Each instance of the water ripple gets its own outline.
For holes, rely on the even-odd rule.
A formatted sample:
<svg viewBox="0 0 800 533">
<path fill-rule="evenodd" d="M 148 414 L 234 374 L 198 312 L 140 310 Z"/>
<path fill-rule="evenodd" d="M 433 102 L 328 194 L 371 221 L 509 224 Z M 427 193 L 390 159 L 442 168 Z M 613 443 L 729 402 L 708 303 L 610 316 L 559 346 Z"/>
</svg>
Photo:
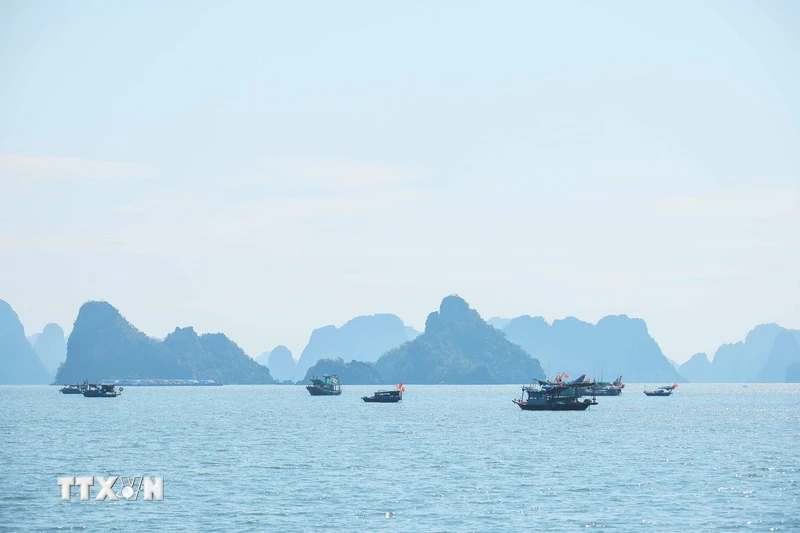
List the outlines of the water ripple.
<svg viewBox="0 0 800 533">
<path fill-rule="evenodd" d="M 616 531 L 789 531 L 800 527 L 798 468 L 800 461 L 800 415 L 797 385 L 752 385 L 742 390 L 723 385 L 686 385 L 666 401 L 655 402 L 630 387 L 621 397 L 598 399 L 600 404 L 580 413 L 533 413 L 521 411 L 508 401 L 519 394 L 517 386 L 410 386 L 401 405 L 365 405 L 359 398 L 373 389 L 349 386 L 339 398 L 311 398 L 302 387 L 269 386 L 201 388 L 127 388 L 118 400 L 96 400 L 60 395 L 55 387 L 0 387 L 0 531 L 167 531 L 313 531 L 317 530 L 419 532 L 606 529 Z M 62 503 L 55 477 L 73 475 L 164 475 L 165 501 L 78 502 Z"/>
</svg>

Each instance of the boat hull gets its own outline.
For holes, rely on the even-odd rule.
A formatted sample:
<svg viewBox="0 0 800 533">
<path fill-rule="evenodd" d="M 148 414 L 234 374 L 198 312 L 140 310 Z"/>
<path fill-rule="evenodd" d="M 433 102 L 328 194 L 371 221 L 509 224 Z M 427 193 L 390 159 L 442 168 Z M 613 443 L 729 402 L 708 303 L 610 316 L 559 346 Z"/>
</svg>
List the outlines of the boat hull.
<svg viewBox="0 0 800 533">
<path fill-rule="evenodd" d="M 74 395 L 78 395 L 83 394 L 83 391 L 75 389 L 62 389 L 59 391 L 63 394 Z"/>
<path fill-rule="evenodd" d="M 119 396 L 120 394 L 119 392 L 111 393 L 104 393 L 93 391 L 84 391 L 83 393 L 84 397 L 97 398 L 113 398 Z"/>
<path fill-rule="evenodd" d="M 669 396 L 673 393 L 671 391 L 666 393 L 659 392 L 645 391 L 644 390 L 645 395 L 650 396 L 660 396 L 664 397 Z"/>
<path fill-rule="evenodd" d="M 310 394 L 310 395 L 315 396 L 335 396 L 341 394 L 341 390 L 325 390 L 317 387 L 311 386 L 307 386 L 306 388 Z"/>
<path fill-rule="evenodd" d="M 597 405 L 597 402 L 586 401 L 580 402 L 570 402 L 562 403 L 558 402 L 548 403 L 530 403 L 522 400 L 514 399 L 513 402 L 519 406 L 522 410 L 537 411 L 582 411 L 587 409 L 591 405 Z"/>
<path fill-rule="evenodd" d="M 365 397 L 361 397 L 363 401 L 369 403 L 395 403 L 399 402 L 403 398 L 397 397 L 380 398 L 372 397 Z"/>
<path fill-rule="evenodd" d="M 583 397 L 590 396 L 601 396 L 605 397 L 610 396 L 619 396 L 621 393 L 621 389 L 608 389 L 604 390 L 586 391 L 579 395 Z"/>
</svg>

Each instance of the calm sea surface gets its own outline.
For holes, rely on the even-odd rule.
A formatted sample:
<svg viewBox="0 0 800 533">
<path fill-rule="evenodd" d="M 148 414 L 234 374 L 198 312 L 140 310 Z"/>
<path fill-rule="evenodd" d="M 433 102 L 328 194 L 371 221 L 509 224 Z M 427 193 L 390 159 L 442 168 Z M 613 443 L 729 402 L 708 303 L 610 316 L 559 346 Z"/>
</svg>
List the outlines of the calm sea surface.
<svg viewBox="0 0 800 533">
<path fill-rule="evenodd" d="M 800 531 L 800 385 L 681 385 L 671 398 L 645 397 L 642 384 L 628 384 L 620 398 L 602 398 L 586 412 L 523 412 L 510 401 L 520 395 L 518 386 L 408 386 L 401 404 L 365 404 L 359 398 L 377 388 L 344 385 L 341 397 L 310 397 L 302 386 L 127 387 L 118 399 L 98 399 L 61 395 L 56 387 L 0 387 L 0 531 L 389 531 L 393 532 L 580 531 L 596 528 L 618 531 Z M 71 503 L 61 502 L 57 476 L 163 475 L 165 491 L 164 501 L 80 502 L 76 488 Z"/>
</svg>

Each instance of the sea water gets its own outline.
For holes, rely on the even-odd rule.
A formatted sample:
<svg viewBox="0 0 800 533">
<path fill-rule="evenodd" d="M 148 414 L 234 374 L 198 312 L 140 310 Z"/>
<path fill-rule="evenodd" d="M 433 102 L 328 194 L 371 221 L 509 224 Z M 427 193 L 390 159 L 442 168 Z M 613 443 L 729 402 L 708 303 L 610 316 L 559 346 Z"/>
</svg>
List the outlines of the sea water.
<svg viewBox="0 0 800 533">
<path fill-rule="evenodd" d="M 379 388 L 344 385 L 339 397 L 312 397 L 300 386 L 127 387 L 119 398 L 99 399 L 60 394 L 57 387 L 0 387 L 0 531 L 388 531 L 395 532 L 578 531 L 601 529 L 616 531 L 800 531 L 800 385 L 682 384 L 671 397 L 646 397 L 642 391 L 660 384 L 628 384 L 620 397 L 597 398 L 599 404 L 581 412 L 526 412 L 510 402 L 521 393 L 519 386 L 408 386 L 399 404 L 363 403 L 359 398 Z M 125 500 L 81 502 L 74 488 L 71 502 L 62 502 L 58 476 L 164 476 L 164 501 Z"/>
</svg>

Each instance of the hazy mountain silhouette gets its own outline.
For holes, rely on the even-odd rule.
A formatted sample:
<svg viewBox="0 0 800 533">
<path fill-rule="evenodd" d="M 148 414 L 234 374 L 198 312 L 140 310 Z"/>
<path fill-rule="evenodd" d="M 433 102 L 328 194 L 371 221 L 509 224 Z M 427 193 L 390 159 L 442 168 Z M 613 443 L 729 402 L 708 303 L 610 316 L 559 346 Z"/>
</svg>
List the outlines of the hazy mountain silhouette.
<svg viewBox="0 0 800 533">
<path fill-rule="evenodd" d="M 800 363 L 800 347 L 794 334 L 787 330 L 778 333 L 773 346 L 768 355 L 763 367 L 757 375 L 754 381 L 761 382 L 781 383 L 786 382 L 788 368 L 793 365 Z"/>
<path fill-rule="evenodd" d="M 256 360 L 258 363 L 268 367 L 273 378 L 280 381 L 292 380 L 296 369 L 296 362 L 292 355 L 291 351 L 283 345 L 279 345 L 272 350 L 261 354 Z"/>
<path fill-rule="evenodd" d="M 707 354 L 703 353 L 696 353 L 689 360 L 681 365 L 679 371 L 682 376 L 691 382 L 709 382 L 714 381 L 714 376 L 711 362 L 708 359 Z"/>
<path fill-rule="evenodd" d="M 787 368 L 786 377 L 786 383 L 800 383 L 800 362 L 795 364 L 791 365 Z"/>
<path fill-rule="evenodd" d="M 6 301 L 0 300 L 0 384 L 46 384 L 51 381 L 51 377 L 44 365 L 41 361 L 25 335 L 24 329 L 16 313 Z"/>
<path fill-rule="evenodd" d="M 540 363 L 519 347 L 507 340 L 503 334 L 487 323 L 459 296 L 449 296 L 443 299 L 438 312 L 431 312 L 426 321 L 425 331 L 415 339 L 388 352 L 376 362 L 375 367 L 384 383 L 399 382 L 429 384 L 443 383 L 464 384 L 528 383 L 535 377 L 544 377 Z"/>
<path fill-rule="evenodd" d="M 207 333 L 198 336 L 192 327 L 178 328 L 164 339 L 163 344 L 172 352 L 177 355 L 181 366 L 189 371 L 191 379 L 212 379 L 223 383 L 236 384 L 269 384 L 274 382 L 270 372 L 247 355 L 237 344 L 221 333 Z"/>
<path fill-rule="evenodd" d="M 59 366 L 66 358 L 66 342 L 63 330 L 58 324 L 52 323 L 46 325 L 41 334 L 36 335 L 36 339 L 33 345 L 35 351 L 51 377 L 54 378 Z"/>
<path fill-rule="evenodd" d="M 307 345 L 300 356 L 295 372 L 295 379 L 303 378 L 309 369 L 321 359 L 341 359 L 346 362 L 353 360 L 365 362 L 374 362 L 387 351 L 408 341 L 412 334 L 400 318 L 391 314 L 378 314 L 369 316 L 359 316 L 349 321 L 339 328 L 331 325 L 314 330 Z"/>
<path fill-rule="evenodd" d="M 565 372 L 575 376 L 585 373 L 596 378 L 612 378 L 619 374 L 623 375 L 624 380 L 632 382 L 670 382 L 685 381 L 663 354 L 655 340 L 651 337 L 643 320 L 621 315 L 606 316 L 595 325 L 571 317 L 553 321 L 551 326 L 543 317 L 531 317 L 526 315 L 513 319 L 503 330 L 509 340 L 518 344 L 543 364 L 549 373 Z"/>
<path fill-rule="evenodd" d="M 341 384 L 360 385 L 379 384 L 383 383 L 382 378 L 375 369 L 375 364 L 357 361 L 353 361 L 346 363 L 340 358 L 335 360 L 329 359 L 323 359 L 319 361 L 311 368 L 307 372 L 305 378 L 298 383 L 308 383 L 314 374 L 319 377 L 327 374 L 330 375 L 334 374 L 339 376 Z"/>
<path fill-rule="evenodd" d="M 502 330 L 513 320 L 509 318 L 493 317 L 489 319 L 488 318 L 487 323 L 491 325 L 497 329 Z"/>
<path fill-rule="evenodd" d="M 274 383 L 269 371 L 250 358 L 233 342 L 224 335 L 217 333 L 198 336 L 192 328 L 178 328 L 162 342 L 149 337 L 134 327 L 122 317 L 118 310 L 106 302 L 86 302 L 80 309 L 67 345 L 67 356 L 56 377 L 57 383 L 74 383 L 88 379 L 92 381 L 104 379 L 211 379 L 227 383 Z"/>
<path fill-rule="evenodd" d="M 93 301 L 81 306 L 68 342 L 67 357 L 56 377 L 57 383 L 72 383 L 81 382 L 85 379 L 94 380 L 101 378 L 175 378 L 190 378 L 188 372 L 183 369 L 162 343 L 149 337 L 129 324 L 114 307 L 105 302 Z"/>
<path fill-rule="evenodd" d="M 709 380 L 715 382 L 748 382 L 756 380 L 763 369 L 780 333 L 786 331 L 794 335 L 796 339 L 800 339 L 800 331 L 794 330 L 788 330 L 774 323 L 758 325 L 747 334 L 744 341 L 731 344 L 725 344 L 718 348 L 711 363 L 712 367 L 712 375 Z"/>
</svg>

